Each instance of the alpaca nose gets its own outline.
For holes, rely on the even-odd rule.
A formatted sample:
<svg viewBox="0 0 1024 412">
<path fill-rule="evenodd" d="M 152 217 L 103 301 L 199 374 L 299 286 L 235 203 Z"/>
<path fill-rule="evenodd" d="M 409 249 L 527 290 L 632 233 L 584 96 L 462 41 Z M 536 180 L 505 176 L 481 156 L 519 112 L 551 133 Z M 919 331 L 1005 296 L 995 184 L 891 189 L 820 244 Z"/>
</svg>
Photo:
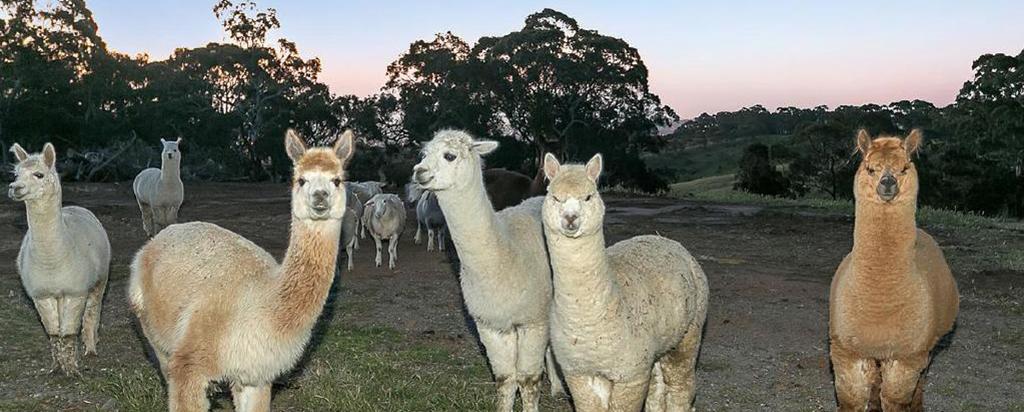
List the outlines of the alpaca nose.
<svg viewBox="0 0 1024 412">
<path fill-rule="evenodd" d="M 881 179 L 880 183 L 883 187 L 887 189 L 891 189 L 893 187 L 897 184 L 897 181 L 895 177 L 891 175 L 886 175 Z"/>
<path fill-rule="evenodd" d="M 565 228 L 569 230 L 576 230 L 578 226 L 577 221 L 579 215 L 572 214 L 567 215 L 563 215 L 564 223 Z"/>
</svg>

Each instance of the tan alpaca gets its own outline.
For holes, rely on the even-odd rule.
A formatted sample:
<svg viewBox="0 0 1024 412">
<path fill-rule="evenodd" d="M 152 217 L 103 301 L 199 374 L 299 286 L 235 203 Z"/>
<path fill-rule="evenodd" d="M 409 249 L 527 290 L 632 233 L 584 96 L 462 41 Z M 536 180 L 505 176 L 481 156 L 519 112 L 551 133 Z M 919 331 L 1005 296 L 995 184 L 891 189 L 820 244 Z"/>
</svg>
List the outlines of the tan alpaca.
<svg viewBox="0 0 1024 412">
<path fill-rule="evenodd" d="M 872 138 L 862 129 L 857 136 L 857 147 L 864 157 L 853 182 L 856 205 L 853 249 L 839 266 L 832 281 L 830 299 L 830 324 L 831 352 L 839 411 L 862 411 L 881 407 L 885 412 L 923 409 L 923 372 L 930 360 L 930 352 L 939 339 L 952 329 L 958 310 L 959 299 L 956 285 L 940 248 L 930 235 L 916 228 L 915 219 L 918 178 L 911 156 L 920 146 L 922 134 L 916 129 L 904 140 L 894 137 Z"/>
<path fill-rule="evenodd" d="M 212 224 L 199 222 L 172 225 L 160 232 L 138 252 L 132 264 L 129 291 L 130 303 L 158 359 L 168 387 L 170 411 L 207 411 L 209 406 L 205 391 L 209 381 L 218 380 L 230 382 L 237 411 L 269 411 L 272 381 L 295 365 L 310 337 L 312 326 L 320 314 L 333 279 L 343 215 L 346 210 L 345 165 L 352 155 L 354 145 L 351 131 L 340 137 L 333 148 L 307 148 L 295 133 L 289 130 L 286 137 L 287 153 L 294 163 L 290 243 L 282 263 L 278 265 L 271 255 L 241 236 Z"/>
<path fill-rule="evenodd" d="M 543 207 L 543 223 L 553 271 L 554 299 L 551 311 L 551 346 L 566 378 L 576 411 L 640 411 L 646 405 L 646 412 L 691 411 L 695 393 L 695 368 L 706 317 L 709 291 L 705 274 L 696 259 L 678 242 L 659 236 L 636 236 L 606 248 L 603 227 L 605 209 L 597 185 L 603 160 L 598 154 L 586 165 L 560 165 L 553 155 L 547 154 L 543 168 L 550 182 Z"/>
<path fill-rule="evenodd" d="M 59 174 L 56 169 L 56 153 L 53 145 L 46 142 L 42 154 L 29 155 L 16 143 L 10 148 L 19 162 L 15 168 L 16 180 L 9 185 L 8 194 L 13 200 L 25 202 L 28 222 L 28 231 L 23 239 L 16 263 L 24 288 L 34 304 L 49 338 L 55 371 L 59 369 L 66 374 L 78 376 L 78 336 L 80 332 L 87 354 L 96 354 L 102 302 L 109 274 L 110 246 L 106 232 L 100 222 L 89 210 L 76 206 L 62 207 L 62 192 Z"/>
</svg>

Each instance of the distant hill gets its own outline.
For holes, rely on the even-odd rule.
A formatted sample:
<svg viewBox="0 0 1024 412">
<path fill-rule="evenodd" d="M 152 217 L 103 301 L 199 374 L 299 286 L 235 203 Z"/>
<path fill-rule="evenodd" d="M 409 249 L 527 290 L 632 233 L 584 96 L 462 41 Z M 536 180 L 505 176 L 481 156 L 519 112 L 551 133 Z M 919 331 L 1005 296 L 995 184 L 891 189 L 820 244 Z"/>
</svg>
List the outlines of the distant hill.
<svg viewBox="0 0 1024 412">
<path fill-rule="evenodd" d="M 650 169 L 666 177 L 670 182 L 684 182 L 712 176 L 730 175 L 738 171 L 738 162 L 745 148 L 750 144 L 761 143 L 768 145 L 782 143 L 789 139 L 790 135 L 762 135 L 750 137 L 737 138 L 712 142 L 702 142 L 698 144 L 688 144 L 670 141 L 666 148 L 659 153 L 645 155 L 643 159 Z"/>
</svg>

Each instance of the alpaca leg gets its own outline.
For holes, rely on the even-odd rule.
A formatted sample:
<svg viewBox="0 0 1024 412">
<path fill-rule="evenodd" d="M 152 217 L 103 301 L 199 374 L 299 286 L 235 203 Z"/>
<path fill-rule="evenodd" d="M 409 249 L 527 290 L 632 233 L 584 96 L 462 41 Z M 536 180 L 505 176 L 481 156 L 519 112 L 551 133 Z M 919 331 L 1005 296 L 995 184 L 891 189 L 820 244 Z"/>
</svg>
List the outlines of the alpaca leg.
<svg viewBox="0 0 1024 412">
<path fill-rule="evenodd" d="M 146 231 L 147 236 L 152 237 L 156 234 L 153 230 L 153 211 L 150 205 L 140 202 L 139 201 L 139 205 L 142 215 L 143 226 L 145 233 Z"/>
<path fill-rule="evenodd" d="M 427 230 L 427 251 L 429 252 L 434 251 L 435 247 L 434 242 L 434 229 L 433 229 L 428 226 L 426 232 Z"/>
<path fill-rule="evenodd" d="M 86 301 L 85 311 L 83 319 L 82 330 L 82 336 L 85 347 L 85 355 L 97 355 L 98 330 L 100 325 L 100 317 L 103 297 L 105 292 L 108 277 L 104 276 L 90 291 Z"/>
<path fill-rule="evenodd" d="M 380 267 L 382 263 L 382 247 L 381 240 L 375 233 L 371 233 L 376 245 L 376 249 L 375 266 Z"/>
<path fill-rule="evenodd" d="M 882 380 L 880 393 L 883 411 L 887 412 L 900 411 L 910 411 L 921 374 L 928 362 L 928 353 L 923 353 L 900 359 L 883 361 L 881 365 L 881 372 Z"/>
<path fill-rule="evenodd" d="M 357 242 L 357 236 L 353 236 L 352 240 L 349 243 L 346 248 L 347 260 L 347 268 L 350 272 L 353 268 L 353 257 L 355 245 Z"/>
<path fill-rule="evenodd" d="M 567 393 L 562 381 L 557 364 L 554 358 L 553 352 L 550 347 L 547 348 L 545 357 L 546 363 L 546 370 L 550 386 L 550 393 L 552 397 L 564 397 Z"/>
<path fill-rule="evenodd" d="M 614 382 L 612 386 L 609 407 L 609 411 L 620 412 L 641 412 L 643 408 L 645 399 L 648 389 L 650 378 L 650 374 L 645 374 L 636 380 L 626 381 Z"/>
<path fill-rule="evenodd" d="M 172 359 L 168 381 L 168 404 L 170 412 L 205 412 L 209 410 L 209 402 L 206 395 L 206 388 L 209 380 L 202 376 L 176 364 Z"/>
<path fill-rule="evenodd" d="M 604 378 L 595 376 L 569 375 L 566 379 L 576 412 L 590 412 L 595 411 L 600 412 L 609 411 L 612 383 Z"/>
<path fill-rule="evenodd" d="M 479 336 L 486 350 L 487 357 L 496 381 L 498 393 L 497 412 L 512 412 L 514 404 L 517 386 L 516 365 L 516 335 L 514 331 L 499 331 L 483 327 L 478 327 Z"/>
<path fill-rule="evenodd" d="M 400 234 L 397 234 L 389 240 L 389 269 L 395 270 L 398 255 L 397 254 L 397 247 L 399 242 Z"/>
<path fill-rule="evenodd" d="M 270 412 L 271 390 L 271 385 L 253 386 L 245 386 L 232 383 L 231 388 L 236 412 Z"/>
<path fill-rule="evenodd" d="M 548 330 L 545 322 L 540 325 L 528 327 L 522 326 L 516 328 L 517 341 L 516 352 L 517 356 L 516 373 L 519 390 L 524 412 L 538 412 L 540 393 L 540 382 L 544 368 L 548 337 Z"/>
<path fill-rule="evenodd" d="M 835 378 L 835 388 L 840 412 L 866 411 L 870 399 L 872 387 L 878 374 L 877 364 L 874 359 L 861 358 L 850 352 L 832 343 L 830 348 L 830 352 Z"/>
<path fill-rule="evenodd" d="M 65 297 L 58 300 L 59 315 L 60 319 L 59 335 L 58 362 L 66 375 L 80 375 L 78 364 L 78 356 L 79 336 L 82 326 L 86 303 L 86 297 Z"/>
<path fill-rule="evenodd" d="M 58 352 L 59 318 L 59 311 L 57 298 L 40 298 L 34 300 L 34 304 L 49 340 L 52 361 L 51 366 L 51 373 L 59 371 L 58 360 Z"/>
<path fill-rule="evenodd" d="M 445 247 L 445 235 L 446 229 L 442 227 L 436 231 L 437 233 L 437 240 L 438 250 L 442 252 L 446 250 Z"/>
<path fill-rule="evenodd" d="M 417 221 L 417 228 L 416 232 L 414 236 L 414 244 L 418 245 L 422 243 L 421 236 L 423 224 L 421 222 Z"/>
<path fill-rule="evenodd" d="M 168 225 L 176 224 L 178 220 L 178 216 L 179 208 L 177 207 L 169 207 L 168 210 L 165 222 Z"/>
<path fill-rule="evenodd" d="M 651 374 L 651 378 L 645 405 L 645 412 L 663 412 L 667 411 L 667 390 L 663 370 L 660 362 L 656 362 L 652 368 Z M 673 409 L 682 411 L 683 409 Z"/>
<path fill-rule="evenodd" d="M 695 322 L 690 325 L 683 338 L 675 349 L 666 354 L 659 362 L 665 385 L 665 410 L 674 411 L 687 411 L 692 410 L 695 396 L 695 371 L 702 338 L 703 322 Z"/>
</svg>

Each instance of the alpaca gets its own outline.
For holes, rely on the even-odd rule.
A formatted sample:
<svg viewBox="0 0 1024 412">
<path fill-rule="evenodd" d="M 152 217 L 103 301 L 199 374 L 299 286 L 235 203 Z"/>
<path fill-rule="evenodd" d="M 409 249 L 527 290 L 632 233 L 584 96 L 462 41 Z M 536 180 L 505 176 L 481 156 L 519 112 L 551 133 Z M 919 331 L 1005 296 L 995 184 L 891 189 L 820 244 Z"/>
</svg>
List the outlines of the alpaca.
<svg viewBox="0 0 1024 412">
<path fill-rule="evenodd" d="M 423 190 L 415 183 L 411 183 L 406 186 L 407 194 L 407 201 L 415 205 L 417 218 L 417 228 L 414 240 L 414 244 L 420 244 L 424 227 L 427 233 L 427 251 L 434 251 L 434 246 L 435 234 L 437 241 L 437 246 L 439 251 L 445 251 L 445 245 L 446 221 L 435 194 L 429 191 Z"/>
<path fill-rule="evenodd" d="M 466 307 L 475 322 L 497 383 L 497 411 L 512 411 L 518 389 L 525 411 L 537 411 L 539 398 L 539 383 L 544 367 L 548 336 L 548 313 L 551 297 L 551 275 L 540 219 L 541 198 L 530 199 L 517 206 L 495 213 L 484 185 L 481 157 L 495 150 L 499 144 L 492 141 L 476 141 L 463 131 L 444 130 L 437 133 L 423 148 L 423 160 L 414 166 L 413 180 L 425 189 L 434 192 L 446 217 L 450 236 L 461 262 L 460 282 Z M 558 379 L 552 378 L 553 391 L 558 391 Z M 554 370 L 549 370 L 550 379 Z"/>
<path fill-rule="evenodd" d="M 503 168 L 492 168 L 483 171 L 483 176 L 485 187 L 489 198 L 495 210 L 500 210 L 520 204 L 526 199 L 535 195 L 532 189 L 534 181 L 527 176 L 518 172 L 507 170 Z"/>
<path fill-rule="evenodd" d="M 111 255 L 107 233 L 95 215 L 83 208 L 75 206 L 62 207 L 62 192 L 59 175 L 56 169 L 56 153 L 53 145 L 46 142 L 42 154 L 30 155 L 16 142 L 11 148 L 18 162 L 15 168 L 16 180 L 9 185 L 8 195 L 12 200 L 25 202 L 29 229 L 23 239 L 16 263 L 24 288 L 34 304 L 49 339 L 54 371 L 59 370 L 68 375 L 80 375 L 78 367 L 78 336 L 80 332 L 86 355 L 96 355 L 101 308 L 108 278 Z"/>
<path fill-rule="evenodd" d="M 346 252 L 346 267 L 350 272 L 353 268 L 353 257 L 354 251 L 358 246 L 358 238 L 357 234 L 359 215 L 353 207 L 348 206 L 343 216 L 339 245 L 339 248 L 345 248 Z M 340 272 L 341 262 L 339 258 L 337 265 Z M 350 197 L 347 201 L 351 201 Z"/>
<path fill-rule="evenodd" d="M 349 190 L 349 186 L 346 185 L 347 206 L 353 214 L 354 220 L 353 232 L 351 233 L 358 235 L 351 239 L 351 248 L 357 251 L 360 247 L 358 234 L 362 227 L 362 219 L 364 212 L 364 202 L 359 200 L 358 196 L 353 191 Z M 344 238 L 341 244 L 348 247 L 349 243 L 344 241 Z M 343 223 L 343 229 L 346 228 L 345 223 Z M 343 230 L 343 237 L 346 232 Z"/>
<path fill-rule="evenodd" d="M 959 298 L 956 284 L 940 248 L 931 236 L 916 227 L 915 217 L 918 186 L 917 172 L 911 158 L 922 142 L 922 132 L 915 129 L 904 139 L 889 137 L 874 139 L 863 129 L 857 135 L 857 148 L 864 158 L 855 174 L 854 191 L 856 200 L 853 248 L 838 267 L 831 285 L 829 334 L 836 393 L 840 411 L 861 411 L 880 406 L 884 411 L 923 410 L 923 373 L 930 361 L 930 353 L 940 338 L 952 330 L 958 312 Z"/>
<path fill-rule="evenodd" d="M 213 224 L 200 222 L 170 225 L 139 250 L 132 262 L 128 293 L 130 304 L 148 341 L 153 348 L 168 386 L 169 411 L 206 411 L 210 407 L 205 391 L 210 380 L 222 380 L 230 383 L 237 411 L 269 411 L 272 381 L 296 364 L 311 336 L 311 329 L 321 312 L 333 280 L 343 216 L 346 210 L 345 167 L 354 150 L 353 134 L 349 131 L 339 138 L 333 148 L 308 148 L 294 131 L 288 130 L 285 141 L 286 151 L 295 165 L 291 186 L 291 227 L 289 244 L 282 263 L 278 264 L 270 254 L 241 236 Z"/>
<path fill-rule="evenodd" d="M 164 227 L 176 223 L 178 212 L 183 200 L 183 184 L 180 177 L 180 169 L 181 155 L 178 147 L 182 139 L 178 138 L 175 142 L 162 139 L 161 168 L 147 168 L 138 174 L 133 183 L 133 190 L 142 214 L 143 228 L 149 237 L 153 237 Z"/>
<path fill-rule="evenodd" d="M 380 267 L 382 263 L 382 240 L 388 240 L 389 262 L 389 269 L 395 269 L 397 257 L 397 246 L 405 225 L 406 213 L 404 205 L 399 197 L 393 194 L 376 194 L 364 205 L 363 226 L 375 240 L 376 248 L 375 265 Z"/>
<path fill-rule="evenodd" d="M 550 183 L 542 209 L 543 223 L 552 266 L 554 297 L 551 313 L 551 346 L 564 374 L 577 411 L 640 411 L 646 401 L 646 412 L 691 410 L 695 392 L 695 368 L 706 317 L 709 292 L 705 274 L 696 259 L 678 242 L 659 236 L 636 236 L 606 248 L 602 225 L 606 209 L 596 186 L 602 167 L 602 155 L 596 155 L 585 165 L 561 165 L 552 154 L 546 154 L 544 168 Z"/>
</svg>

